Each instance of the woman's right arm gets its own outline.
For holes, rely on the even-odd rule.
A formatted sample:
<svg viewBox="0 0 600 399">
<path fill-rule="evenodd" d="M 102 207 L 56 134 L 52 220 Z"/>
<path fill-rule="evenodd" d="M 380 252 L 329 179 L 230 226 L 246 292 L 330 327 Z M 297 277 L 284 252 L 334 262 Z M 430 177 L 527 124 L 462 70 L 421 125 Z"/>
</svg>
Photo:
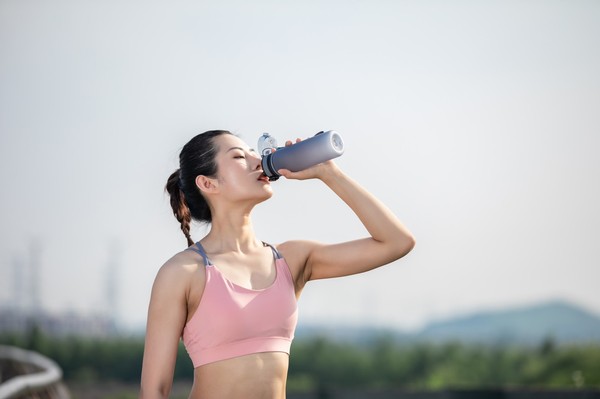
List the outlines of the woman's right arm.
<svg viewBox="0 0 600 399">
<path fill-rule="evenodd" d="M 145 342 L 142 369 L 140 399 L 168 398 L 171 389 L 179 341 L 187 318 L 187 295 L 190 279 L 190 268 L 182 264 L 180 256 L 175 256 L 161 267 L 154 282 L 149 306 Z"/>
</svg>

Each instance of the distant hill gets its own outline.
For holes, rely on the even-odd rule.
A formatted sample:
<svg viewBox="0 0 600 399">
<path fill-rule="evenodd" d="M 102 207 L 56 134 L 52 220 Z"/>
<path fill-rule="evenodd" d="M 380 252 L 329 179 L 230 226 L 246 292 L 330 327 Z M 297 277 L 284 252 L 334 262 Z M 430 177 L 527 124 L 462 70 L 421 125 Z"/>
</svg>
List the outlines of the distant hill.
<svg viewBox="0 0 600 399">
<path fill-rule="evenodd" d="M 433 341 L 441 341 L 454 340 L 483 343 L 519 343 L 528 344 L 540 342 L 544 339 L 550 337 L 557 342 L 566 343 L 584 342 L 589 341 L 600 342 L 600 317 L 562 300 L 536 305 L 499 311 L 481 312 L 462 317 L 436 322 L 429 325 L 417 334 L 418 338 Z"/>
<path fill-rule="evenodd" d="M 600 343 L 600 317 L 566 301 L 553 301 L 545 303 L 496 311 L 486 311 L 434 322 L 417 332 L 410 333 L 369 327 L 327 326 L 300 326 L 296 334 L 299 338 L 319 335 L 338 340 L 360 343 L 369 342 L 381 336 L 391 337 L 402 342 L 434 342 L 457 341 L 468 343 L 491 344 L 514 344 L 535 345 L 550 337 L 557 343 L 578 343 L 591 342 Z"/>
</svg>

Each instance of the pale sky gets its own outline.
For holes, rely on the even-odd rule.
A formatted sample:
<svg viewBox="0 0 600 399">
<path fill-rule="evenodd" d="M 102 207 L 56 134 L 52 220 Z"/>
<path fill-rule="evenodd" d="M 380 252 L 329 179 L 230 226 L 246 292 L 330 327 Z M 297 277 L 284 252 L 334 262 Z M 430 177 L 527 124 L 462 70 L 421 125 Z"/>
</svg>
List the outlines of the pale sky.
<svg viewBox="0 0 600 399">
<path fill-rule="evenodd" d="M 253 146 L 264 131 L 281 140 L 310 136 L 321 130 L 337 130 L 345 139 L 346 151 L 337 164 L 389 206 L 417 236 L 417 246 L 405 259 L 360 276 L 310 283 L 300 302 L 300 323 L 365 323 L 413 330 L 430 321 L 476 311 L 564 298 L 600 315 L 598 247 L 600 232 L 600 1 L 381 1 L 81 1 L 1 0 L 0 5 L 0 203 L 0 305 L 11 304 L 15 264 L 26 262 L 30 241 L 41 242 L 41 297 L 46 311 L 102 311 L 108 308 L 105 285 L 111 242 L 118 240 L 123 250 L 118 258 L 119 318 L 129 327 L 144 325 L 152 280 L 161 264 L 186 246 L 163 189 L 168 176 L 177 166 L 179 149 L 195 134 L 216 128 L 234 131 Z M 254 224 L 260 239 L 274 243 L 297 238 L 335 242 L 364 237 L 364 228 L 330 191 L 319 182 L 277 181 L 273 198 L 255 209 Z M 201 239 L 204 228 L 195 228 L 194 239 Z"/>
</svg>

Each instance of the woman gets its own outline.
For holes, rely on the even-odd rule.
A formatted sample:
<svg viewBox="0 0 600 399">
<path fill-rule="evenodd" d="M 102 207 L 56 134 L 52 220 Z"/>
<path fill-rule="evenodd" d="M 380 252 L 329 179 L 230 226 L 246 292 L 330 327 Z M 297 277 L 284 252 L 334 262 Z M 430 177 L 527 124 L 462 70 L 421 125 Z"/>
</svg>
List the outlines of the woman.
<svg viewBox="0 0 600 399">
<path fill-rule="evenodd" d="M 398 219 L 378 200 L 346 175 L 331 160 L 300 172 L 278 171 L 287 179 L 319 179 L 344 201 L 359 218 L 371 237 L 332 245 L 311 241 L 290 241 L 274 246 L 263 243 L 255 235 L 250 215 L 254 206 L 270 198 L 274 192 L 261 168 L 260 157 L 240 139 L 228 131 L 207 131 L 195 137 L 185 145 L 180 154 L 180 168 L 170 176 L 166 185 L 174 212 L 190 247 L 175 255 L 161 267 L 153 285 L 148 315 L 140 398 L 167 398 L 170 392 L 179 340 L 181 336 L 194 365 L 194 381 L 190 398 L 215 399 L 244 398 L 284 399 L 290 346 L 297 320 L 296 301 L 308 281 L 349 275 L 364 272 L 396 260 L 408 253 L 414 246 L 414 238 Z M 190 236 L 190 224 L 192 219 L 210 224 L 210 232 L 195 245 Z"/>
</svg>

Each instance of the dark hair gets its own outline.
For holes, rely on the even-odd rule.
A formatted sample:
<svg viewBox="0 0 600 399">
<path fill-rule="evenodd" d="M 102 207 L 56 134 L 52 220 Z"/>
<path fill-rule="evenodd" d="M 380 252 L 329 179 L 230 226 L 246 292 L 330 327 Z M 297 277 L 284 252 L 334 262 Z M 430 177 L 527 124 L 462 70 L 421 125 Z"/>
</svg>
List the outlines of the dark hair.
<svg viewBox="0 0 600 399">
<path fill-rule="evenodd" d="M 212 177 L 216 176 L 217 168 L 215 158 L 218 148 L 214 143 L 214 138 L 224 134 L 233 134 L 224 130 L 213 130 L 199 134 L 190 140 L 182 149 L 179 156 L 180 166 L 168 179 L 165 189 L 170 195 L 170 201 L 174 215 L 181 225 L 181 229 L 186 237 L 189 247 L 194 243 L 190 235 L 191 219 L 201 222 L 210 223 L 212 219 L 211 211 L 209 205 L 196 185 L 195 181 L 197 176 L 202 175 Z"/>
</svg>

